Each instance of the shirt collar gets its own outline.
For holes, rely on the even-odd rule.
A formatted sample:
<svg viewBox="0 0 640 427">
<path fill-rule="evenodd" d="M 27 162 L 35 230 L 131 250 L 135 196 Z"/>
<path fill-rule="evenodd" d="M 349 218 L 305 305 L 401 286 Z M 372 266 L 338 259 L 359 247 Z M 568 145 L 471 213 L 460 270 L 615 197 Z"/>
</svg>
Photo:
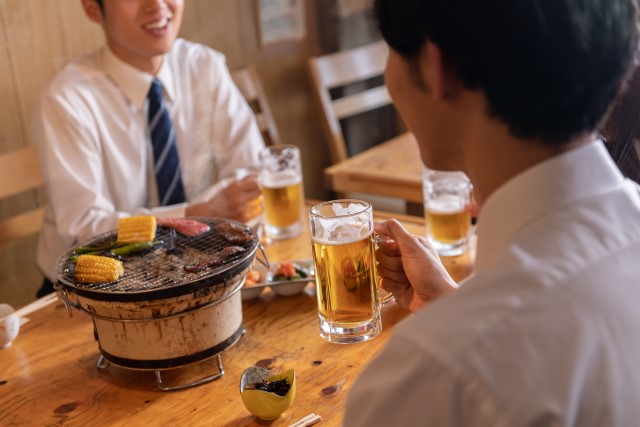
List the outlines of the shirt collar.
<svg viewBox="0 0 640 427">
<path fill-rule="evenodd" d="M 594 141 L 588 144 L 568 151 L 536 165 L 522 172 L 498 188 L 485 202 L 478 219 L 478 240 L 476 270 L 478 272 L 496 262 L 500 262 L 496 257 L 509 243 L 515 233 L 544 214 L 561 210 L 562 206 L 602 192 L 621 184 L 625 180 L 610 157 L 601 141 Z"/>
<path fill-rule="evenodd" d="M 120 88 L 129 101 L 134 105 L 136 109 L 141 110 L 145 104 L 153 79 L 156 78 L 161 82 L 166 96 L 169 101 L 173 101 L 175 92 L 173 76 L 170 69 L 166 56 L 160 69 L 156 77 L 130 65 L 120 59 L 106 46 L 102 49 L 102 59 L 105 71 L 110 77 Z"/>
</svg>

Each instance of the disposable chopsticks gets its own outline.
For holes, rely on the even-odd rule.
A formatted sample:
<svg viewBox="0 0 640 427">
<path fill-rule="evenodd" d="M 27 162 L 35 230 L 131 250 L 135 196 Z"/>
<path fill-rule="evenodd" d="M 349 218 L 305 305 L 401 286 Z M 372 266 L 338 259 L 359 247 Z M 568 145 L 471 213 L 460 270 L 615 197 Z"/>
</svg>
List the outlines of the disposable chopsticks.
<svg viewBox="0 0 640 427">
<path fill-rule="evenodd" d="M 312 413 L 292 424 L 288 427 L 305 427 L 313 425 L 321 421 L 321 417 L 319 415 L 315 414 Z"/>
<path fill-rule="evenodd" d="M 35 301 L 21 308 L 13 313 L 19 317 L 23 317 L 52 303 L 57 301 L 57 294 L 54 292 Z"/>
</svg>

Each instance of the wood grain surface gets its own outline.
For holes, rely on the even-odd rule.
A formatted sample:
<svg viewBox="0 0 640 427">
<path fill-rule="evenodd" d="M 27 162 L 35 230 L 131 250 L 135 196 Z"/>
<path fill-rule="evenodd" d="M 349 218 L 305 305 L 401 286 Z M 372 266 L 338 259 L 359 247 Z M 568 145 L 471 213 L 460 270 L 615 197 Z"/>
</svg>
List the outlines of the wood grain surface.
<svg viewBox="0 0 640 427">
<path fill-rule="evenodd" d="M 412 202 L 422 203 L 422 167 L 418 147 L 412 134 L 404 133 L 399 136 L 325 169 L 325 179 L 327 187 L 339 193 L 356 192 L 399 198 Z"/>
<path fill-rule="evenodd" d="M 410 314 L 393 303 L 382 309 L 383 331 L 377 338 L 365 343 L 342 345 L 328 343 L 319 337 L 316 303 L 313 284 L 309 284 L 303 293 L 292 297 L 281 297 L 268 290 L 257 299 L 243 302 L 243 313 L 246 332 L 239 342 L 221 355 L 225 373 L 221 379 L 181 391 L 165 392 L 158 390 L 153 372 L 124 369 L 112 365 L 106 370 L 97 369 L 98 345 L 93 336 L 92 319 L 75 309 L 71 318 L 60 301 L 29 315 L 30 321 L 24 325 L 12 346 L 0 351 L 0 425 L 129 426 L 287 426 L 311 413 L 322 415 L 320 426 L 337 426 L 342 422 L 346 396 L 364 365 L 382 349 L 396 324 Z M 239 382 L 243 369 L 253 365 L 263 366 L 277 373 L 290 368 L 296 369 L 297 389 L 294 403 L 279 420 L 271 422 L 261 421 L 250 414 L 243 405 L 239 393 Z M 310 234 L 306 231 L 298 238 L 269 245 L 265 248 L 270 261 L 311 258 Z M 216 372 L 215 362 L 210 359 L 191 366 L 163 372 L 163 379 L 168 385 Z M 423 233 L 422 218 L 399 217 L 412 233 Z M 451 264 L 454 269 L 469 268 L 472 260 L 470 254 Z M 376 219 L 383 220 L 389 216 L 378 214 Z"/>
</svg>

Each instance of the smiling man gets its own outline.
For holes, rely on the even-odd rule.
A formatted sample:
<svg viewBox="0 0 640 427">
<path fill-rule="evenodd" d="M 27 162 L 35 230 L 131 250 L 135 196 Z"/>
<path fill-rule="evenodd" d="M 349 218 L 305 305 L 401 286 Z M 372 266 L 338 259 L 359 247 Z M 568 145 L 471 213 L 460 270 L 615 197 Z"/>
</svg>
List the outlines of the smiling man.
<svg viewBox="0 0 640 427">
<path fill-rule="evenodd" d="M 392 220 L 377 227 L 381 234 L 390 236 L 395 243 L 381 244 L 376 254 L 383 288 L 393 293 L 398 304 L 416 313 L 397 326 L 383 351 L 362 373 L 349 394 L 344 426 L 631 426 L 640 423 L 640 369 L 640 201 L 639 187 L 622 175 L 594 133 L 635 62 L 638 51 L 638 13 L 636 0 L 375 0 L 375 7 L 383 36 L 391 47 L 385 75 L 389 94 L 418 143 L 423 162 L 432 169 L 464 171 L 471 179 L 480 208 L 475 273 L 458 287 L 448 275 L 433 248 Z"/>
<path fill-rule="evenodd" d="M 228 184 L 222 178 L 239 168 L 257 166 L 259 151 L 264 145 L 253 114 L 231 79 L 223 55 L 204 46 L 177 38 L 181 25 L 184 5 L 182 0 L 81 0 L 87 16 L 103 28 L 106 46 L 67 65 L 42 93 L 34 113 L 32 127 L 33 137 L 38 147 L 45 181 L 46 211 L 37 254 L 38 264 L 47 278 L 40 295 L 52 290 L 51 282 L 55 280 L 55 261 L 70 247 L 94 235 L 116 228 L 119 217 L 135 214 L 180 217 L 187 215 L 224 217 L 245 221 L 260 213 L 259 182 L 251 177 Z"/>
</svg>

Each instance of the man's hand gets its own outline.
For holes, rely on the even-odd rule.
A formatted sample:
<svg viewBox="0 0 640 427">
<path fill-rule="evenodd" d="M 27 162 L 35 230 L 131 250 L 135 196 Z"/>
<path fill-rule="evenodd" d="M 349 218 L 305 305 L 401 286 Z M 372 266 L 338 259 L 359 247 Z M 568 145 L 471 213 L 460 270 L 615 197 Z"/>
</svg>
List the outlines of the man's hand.
<svg viewBox="0 0 640 427">
<path fill-rule="evenodd" d="M 245 223 L 259 215 L 262 211 L 261 189 L 257 177 L 253 175 L 249 175 L 243 179 L 234 181 L 213 197 L 209 201 L 188 206 L 186 212 L 187 216 L 200 216 L 226 218 Z"/>
<path fill-rule="evenodd" d="M 392 293 L 399 304 L 413 312 L 417 311 L 427 303 L 458 287 L 456 283 L 450 276 L 441 262 L 435 249 L 422 237 L 411 235 L 396 219 L 374 225 L 378 234 L 383 237 L 379 243 L 376 251 L 377 267 L 378 274 L 381 278 L 381 287 L 387 291 Z M 384 238 L 391 238 L 394 242 L 385 242 Z"/>
</svg>

